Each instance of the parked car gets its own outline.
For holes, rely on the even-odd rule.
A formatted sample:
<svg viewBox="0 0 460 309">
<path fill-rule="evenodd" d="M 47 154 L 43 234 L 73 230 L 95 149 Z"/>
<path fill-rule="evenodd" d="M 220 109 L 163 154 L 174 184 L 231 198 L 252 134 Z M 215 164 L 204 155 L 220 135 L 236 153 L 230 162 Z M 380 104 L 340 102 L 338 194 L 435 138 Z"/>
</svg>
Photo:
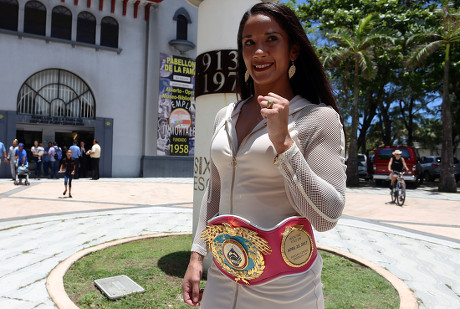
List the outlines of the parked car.
<svg viewBox="0 0 460 309">
<path fill-rule="evenodd" d="M 423 180 L 428 181 L 434 181 L 435 179 L 440 177 L 441 160 L 441 156 L 426 156 L 421 158 L 420 167 L 421 165 L 421 176 Z M 458 159 L 454 157 L 454 168 L 455 178 L 457 182 L 460 180 L 460 163 Z"/>
<path fill-rule="evenodd" d="M 402 156 L 404 159 L 409 170 L 405 172 L 404 177 L 405 182 L 410 182 L 418 184 L 420 180 L 420 173 L 421 169 L 419 161 L 420 161 L 419 157 L 418 152 L 415 148 L 407 146 L 387 146 L 383 147 L 379 147 L 375 150 L 374 154 L 373 163 L 373 178 L 377 185 L 381 185 L 385 181 L 390 181 L 389 175 L 388 164 L 392 156 L 392 152 L 397 149 L 398 149 L 402 152 Z"/>
<path fill-rule="evenodd" d="M 421 178 L 425 181 L 433 181 L 440 176 L 440 171 L 441 157 L 437 156 L 426 156 L 421 158 L 420 164 L 421 168 Z"/>
<path fill-rule="evenodd" d="M 366 155 L 362 154 L 358 154 L 358 177 L 367 180 L 369 179 L 369 176 L 367 168 L 367 159 Z M 348 154 L 346 157 L 346 162 L 344 163 L 348 164 Z"/>
<path fill-rule="evenodd" d="M 367 158 L 365 154 L 358 154 L 358 176 L 359 178 L 363 178 L 368 181 L 369 177 L 367 166 Z"/>
</svg>

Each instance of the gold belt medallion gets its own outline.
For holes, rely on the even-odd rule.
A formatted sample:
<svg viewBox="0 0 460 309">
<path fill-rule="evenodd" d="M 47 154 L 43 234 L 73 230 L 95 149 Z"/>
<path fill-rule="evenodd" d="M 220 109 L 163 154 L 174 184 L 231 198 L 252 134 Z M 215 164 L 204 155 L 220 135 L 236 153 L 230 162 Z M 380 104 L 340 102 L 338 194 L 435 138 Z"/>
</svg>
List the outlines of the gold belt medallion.
<svg viewBox="0 0 460 309">
<path fill-rule="evenodd" d="M 295 267 L 301 267 L 308 263 L 312 255 L 313 249 L 312 251 L 313 246 L 311 237 L 302 225 L 295 225 L 286 228 L 282 239 L 281 248 L 281 252 L 283 259 L 288 266 Z"/>
<path fill-rule="evenodd" d="M 240 227 L 233 227 L 225 222 L 219 225 L 210 225 L 204 230 L 201 236 L 208 244 L 217 263 L 228 273 L 235 277 L 235 282 L 242 281 L 249 285 L 248 280 L 252 280 L 261 276 L 265 268 L 265 263 L 263 255 L 270 254 L 272 251 L 266 240 L 258 236 L 256 232 L 246 228 Z"/>
</svg>

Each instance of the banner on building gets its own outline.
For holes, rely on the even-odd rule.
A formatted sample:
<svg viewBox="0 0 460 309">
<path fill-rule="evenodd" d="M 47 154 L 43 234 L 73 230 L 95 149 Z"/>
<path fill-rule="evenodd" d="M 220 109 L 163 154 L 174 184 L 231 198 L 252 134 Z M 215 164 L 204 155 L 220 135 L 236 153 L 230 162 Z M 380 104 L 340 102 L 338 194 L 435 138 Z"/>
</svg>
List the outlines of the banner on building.
<svg viewBox="0 0 460 309">
<path fill-rule="evenodd" d="M 195 127 L 195 71 L 196 65 L 194 60 L 188 58 L 164 54 L 160 54 L 160 85 L 159 90 L 157 144 L 157 154 L 167 156 L 194 156 Z"/>
</svg>

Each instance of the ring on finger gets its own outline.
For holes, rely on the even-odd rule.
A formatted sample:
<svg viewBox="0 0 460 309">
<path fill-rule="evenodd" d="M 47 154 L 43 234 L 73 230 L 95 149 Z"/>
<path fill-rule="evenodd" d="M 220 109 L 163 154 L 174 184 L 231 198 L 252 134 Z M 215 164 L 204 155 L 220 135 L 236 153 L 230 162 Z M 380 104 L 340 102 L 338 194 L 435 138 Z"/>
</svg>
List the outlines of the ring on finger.
<svg viewBox="0 0 460 309">
<path fill-rule="evenodd" d="M 274 101 L 272 100 L 268 100 L 266 108 L 269 109 L 271 109 L 273 107 Z"/>
</svg>

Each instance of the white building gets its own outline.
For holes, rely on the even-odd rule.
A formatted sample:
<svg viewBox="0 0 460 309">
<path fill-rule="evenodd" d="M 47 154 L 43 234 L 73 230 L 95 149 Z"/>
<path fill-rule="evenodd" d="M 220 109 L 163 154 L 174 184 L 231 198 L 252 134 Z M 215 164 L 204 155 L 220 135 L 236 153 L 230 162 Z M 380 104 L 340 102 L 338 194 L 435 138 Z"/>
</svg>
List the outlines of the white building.
<svg viewBox="0 0 460 309">
<path fill-rule="evenodd" d="M 162 61 L 177 56 L 194 60 L 196 56 L 198 9 L 182 0 L 0 0 L 0 140 L 9 148 L 14 138 L 18 138 L 28 151 L 35 140 L 42 141 L 45 147 L 49 141 L 57 141 L 60 146 L 70 146 L 73 139 L 82 140 L 91 146 L 93 138 L 97 139 L 102 149 L 100 168 L 102 177 L 171 176 L 193 176 L 193 150 L 184 157 L 158 151 L 157 139 L 162 109 L 159 103 L 161 97 L 160 76 Z M 188 93 L 191 100 L 188 108 L 191 122 L 194 118 L 193 85 Z M 9 166 L 1 164 L 0 177 L 9 177 Z M 192 85 L 194 77 L 183 77 L 181 81 Z"/>
</svg>

